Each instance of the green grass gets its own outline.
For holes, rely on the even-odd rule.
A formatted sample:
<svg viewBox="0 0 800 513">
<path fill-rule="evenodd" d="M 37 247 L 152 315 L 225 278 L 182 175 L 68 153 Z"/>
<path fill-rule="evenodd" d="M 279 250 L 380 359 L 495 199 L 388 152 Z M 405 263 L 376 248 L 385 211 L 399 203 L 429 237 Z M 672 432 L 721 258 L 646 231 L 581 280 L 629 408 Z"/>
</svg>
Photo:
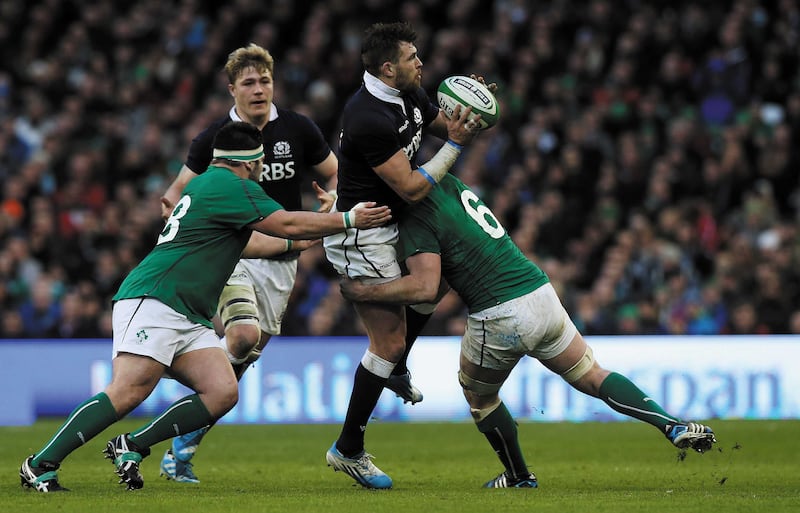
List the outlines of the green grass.
<svg viewBox="0 0 800 513">
<path fill-rule="evenodd" d="M 200 485 L 177 484 L 158 477 L 158 465 L 167 441 L 153 448 L 153 455 L 142 462 L 145 488 L 132 493 L 117 484 L 112 465 L 100 455 L 107 439 L 141 424 L 141 418 L 120 422 L 70 455 L 60 470 L 60 482 L 73 491 L 60 494 L 39 494 L 21 489 L 17 472 L 22 459 L 39 448 L 60 424 L 54 420 L 40 421 L 30 427 L 0 427 L 0 512 L 15 512 L 216 513 L 225 512 L 428 513 L 451 512 L 659 512 L 758 512 L 797 511 L 800 506 L 800 421 L 713 421 L 719 447 L 705 454 L 688 453 L 685 458 L 651 427 L 641 423 L 522 423 L 518 429 L 530 467 L 537 474 L 541 487 L 536 490 L 484 490 L 480 485 L 500 472 L 501 466 L 482 435 L 470 423 L 371 423 L 367 438 L 368 450 L 377 456 L 375 463 L 394 478 L 395 488 L 389 491 L 371 491 L 355 486 L 349 476 L 334 472 L 325 464 L 324 453 L 338 433 L 338 425 L 219 425 L 207 436 L 194 461 Z"/>
</svg>

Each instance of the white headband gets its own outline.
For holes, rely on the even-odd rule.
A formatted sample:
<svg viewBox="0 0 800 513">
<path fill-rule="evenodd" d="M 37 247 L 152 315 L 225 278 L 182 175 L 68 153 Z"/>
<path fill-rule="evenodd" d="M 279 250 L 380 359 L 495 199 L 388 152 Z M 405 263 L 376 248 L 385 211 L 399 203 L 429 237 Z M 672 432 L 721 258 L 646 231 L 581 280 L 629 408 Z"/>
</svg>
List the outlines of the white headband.
<svg viewBox="0 0 800 513">
<path fill-rule="evenodd" d="M 234 161 L 246 162 L 256 160 L 264 156 L 263 145 L 260 145 L 256 148 L 247 150 L 226 150 L 215 148 L 213 150 L 213 158 L 222 158 Z"/>
</svg>

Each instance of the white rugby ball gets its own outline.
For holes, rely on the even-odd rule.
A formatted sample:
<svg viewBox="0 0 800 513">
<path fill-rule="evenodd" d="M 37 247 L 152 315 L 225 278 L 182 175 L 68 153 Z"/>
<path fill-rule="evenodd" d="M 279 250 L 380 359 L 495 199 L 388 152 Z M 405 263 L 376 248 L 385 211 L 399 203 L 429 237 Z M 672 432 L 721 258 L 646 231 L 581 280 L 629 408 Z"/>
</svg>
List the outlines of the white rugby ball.
<svg viewBox="0 0 800 513">
<path fill-rule="evenodd" d="M 467 76 L 449 76 L 440 83 L 437 92 L 437 100 L 440 107 L 444 111 L 448 118 L 452 116 L 456 105 L 461 105 L 462 109 L 468 106 L 472 106 L 472 112 L 481 115 L 480 123 L 481 129 L 489 128 L 495 125 L 499 117 L 499 105 L 496 98 L 485 85 Z"/>
</svg>

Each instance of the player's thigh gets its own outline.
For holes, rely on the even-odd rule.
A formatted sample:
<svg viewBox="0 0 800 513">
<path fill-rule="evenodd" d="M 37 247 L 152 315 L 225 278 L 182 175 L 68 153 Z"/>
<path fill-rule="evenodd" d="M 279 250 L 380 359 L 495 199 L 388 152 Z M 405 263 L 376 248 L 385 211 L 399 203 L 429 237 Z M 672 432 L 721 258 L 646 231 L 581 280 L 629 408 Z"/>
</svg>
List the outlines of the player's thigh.
<svg viewBox="0 0 800 513">
<path fill-rule="evenodd" d="M 282 322 L 296 281 L 298 261 L 296 259 L 288 260 L 254 259 L 244 259 L 239 262 L 246 269 L 251 280 L 256 299 L 256 305 L 260 330 L 271 335 L 277 335 L 281 333 Z"/>
<path fill-rule="evenodd" d="M 166 367 L 152 358 L 124 352 L 120 352 L 112 361 L 112 379 L 104 391 L 120 417 L 126 415 L 145 400 L 152 392 L 164 373 Z"/>
<path fill-rule="evenodd" d="M 505 382 L 513 368 L 499 369 L 495 369 L 484 367 L 471 361 L 462 353 L 459 361 L 460 372 L 473 379 L 488 384 L 501 384 Z"/>
<path fill-rule="evenodd" d="M 548 283 L 520 299 L 523 304 L 519 314 L 528 320 L 529 332 L 529 337 L 525 344 L 528 349 L 527 354 L 540 360 L 553 358 L 568 349 L 575 337 L 579 334 L 577 328 L 562 304 L 552 284 Z"/>
<path fill-rule="evenodd" d="M 229 277 L 223 289 L 218 302 L 217 315 L 223 330 L 226 334 L 235 326 L 251 326 L 257 331 L 259 324 L 259 316 L 254 281 L 241 259 Z"/>
<path fill-rule="evenodd" d="M 177 357 L 171 369 L 171 373 L 180 381 L 200 394 L 213 394 L 218 391 L 228 393 L 231 388 L 237 388 L 237 382 L 231 365 L 222 348 L 206 347 L 206 348 L 186 352 Z"/>
<path fill-rule="evenodd" d="M 139 388 L 144 389 L 149 393 L 155 386 L 163 375 L 166 368 L 164 365 L 149 357 L 124 352 L 120 352 L 112 361 L 112 378 L 109 387 L 117 387 L 121 389 L 131 390 Z"/>
<path fill-rule="evenodd" d="M 222 342 L 213 329 L 201 324 L 195 324 L 180 332 L 181 343 L 169 371 L 171 375 L 187 386 L 199 393 L 214 393 L 214 387 L 232 385 L 236 389 L 235 376 L 231 382 L 233 372 Z"/>
<path fill-rule="evenodd" d="M 574 366 L 584 355 L 587 349 L 587 344 L 580 334 L 576 333 L 566 348 L 554 357 L 546 359 L 540 359 L 542 364 L 551 371 L 557 374 L 562 374 Z"/>
<path fill-rule="evenodd" d="M 526 352 L 520 324 L 513 304 L 507 302 L 476 313 L 470 314 L 467 319 L 466 329 L 461 341 L 461 360 L 473 365 L 461 366 L 472 370 L 471 376 L 480 379 L 476 374 L 480 368 L 482 376 L 493 373 L 499 376 L 513 368 Z"/>
<path fill-rule="evenodd" d="M 593 396 L 597 396 L 601 385 L 610 372 L 599 365 L 595 358 L 592 350 L 580 334 L 576 333 L 568 347 L 556 356 L 541 362 L 546 368 L 559 375 L 578 390 Z"/>
</svg>

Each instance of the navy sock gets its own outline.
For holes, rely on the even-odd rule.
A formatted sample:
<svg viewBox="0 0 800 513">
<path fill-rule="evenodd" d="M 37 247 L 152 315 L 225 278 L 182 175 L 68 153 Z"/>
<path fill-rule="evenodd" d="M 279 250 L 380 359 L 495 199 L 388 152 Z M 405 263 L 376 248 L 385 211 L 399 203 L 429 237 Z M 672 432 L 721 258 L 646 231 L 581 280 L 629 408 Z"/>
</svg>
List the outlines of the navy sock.
<svg viewBox="0 0 800 513">
<path fill-rule="evenodd" d="M 339 438 L 336 444 L 338 450 L 346 457 L 352 457 L 364 450 L 364 439 L 366 427 L 386 383 L 386 378 L 382 378 L 367 370 L 360 362 L 355 373 L 354 382 L 346 416 Z"/>
</svg>

